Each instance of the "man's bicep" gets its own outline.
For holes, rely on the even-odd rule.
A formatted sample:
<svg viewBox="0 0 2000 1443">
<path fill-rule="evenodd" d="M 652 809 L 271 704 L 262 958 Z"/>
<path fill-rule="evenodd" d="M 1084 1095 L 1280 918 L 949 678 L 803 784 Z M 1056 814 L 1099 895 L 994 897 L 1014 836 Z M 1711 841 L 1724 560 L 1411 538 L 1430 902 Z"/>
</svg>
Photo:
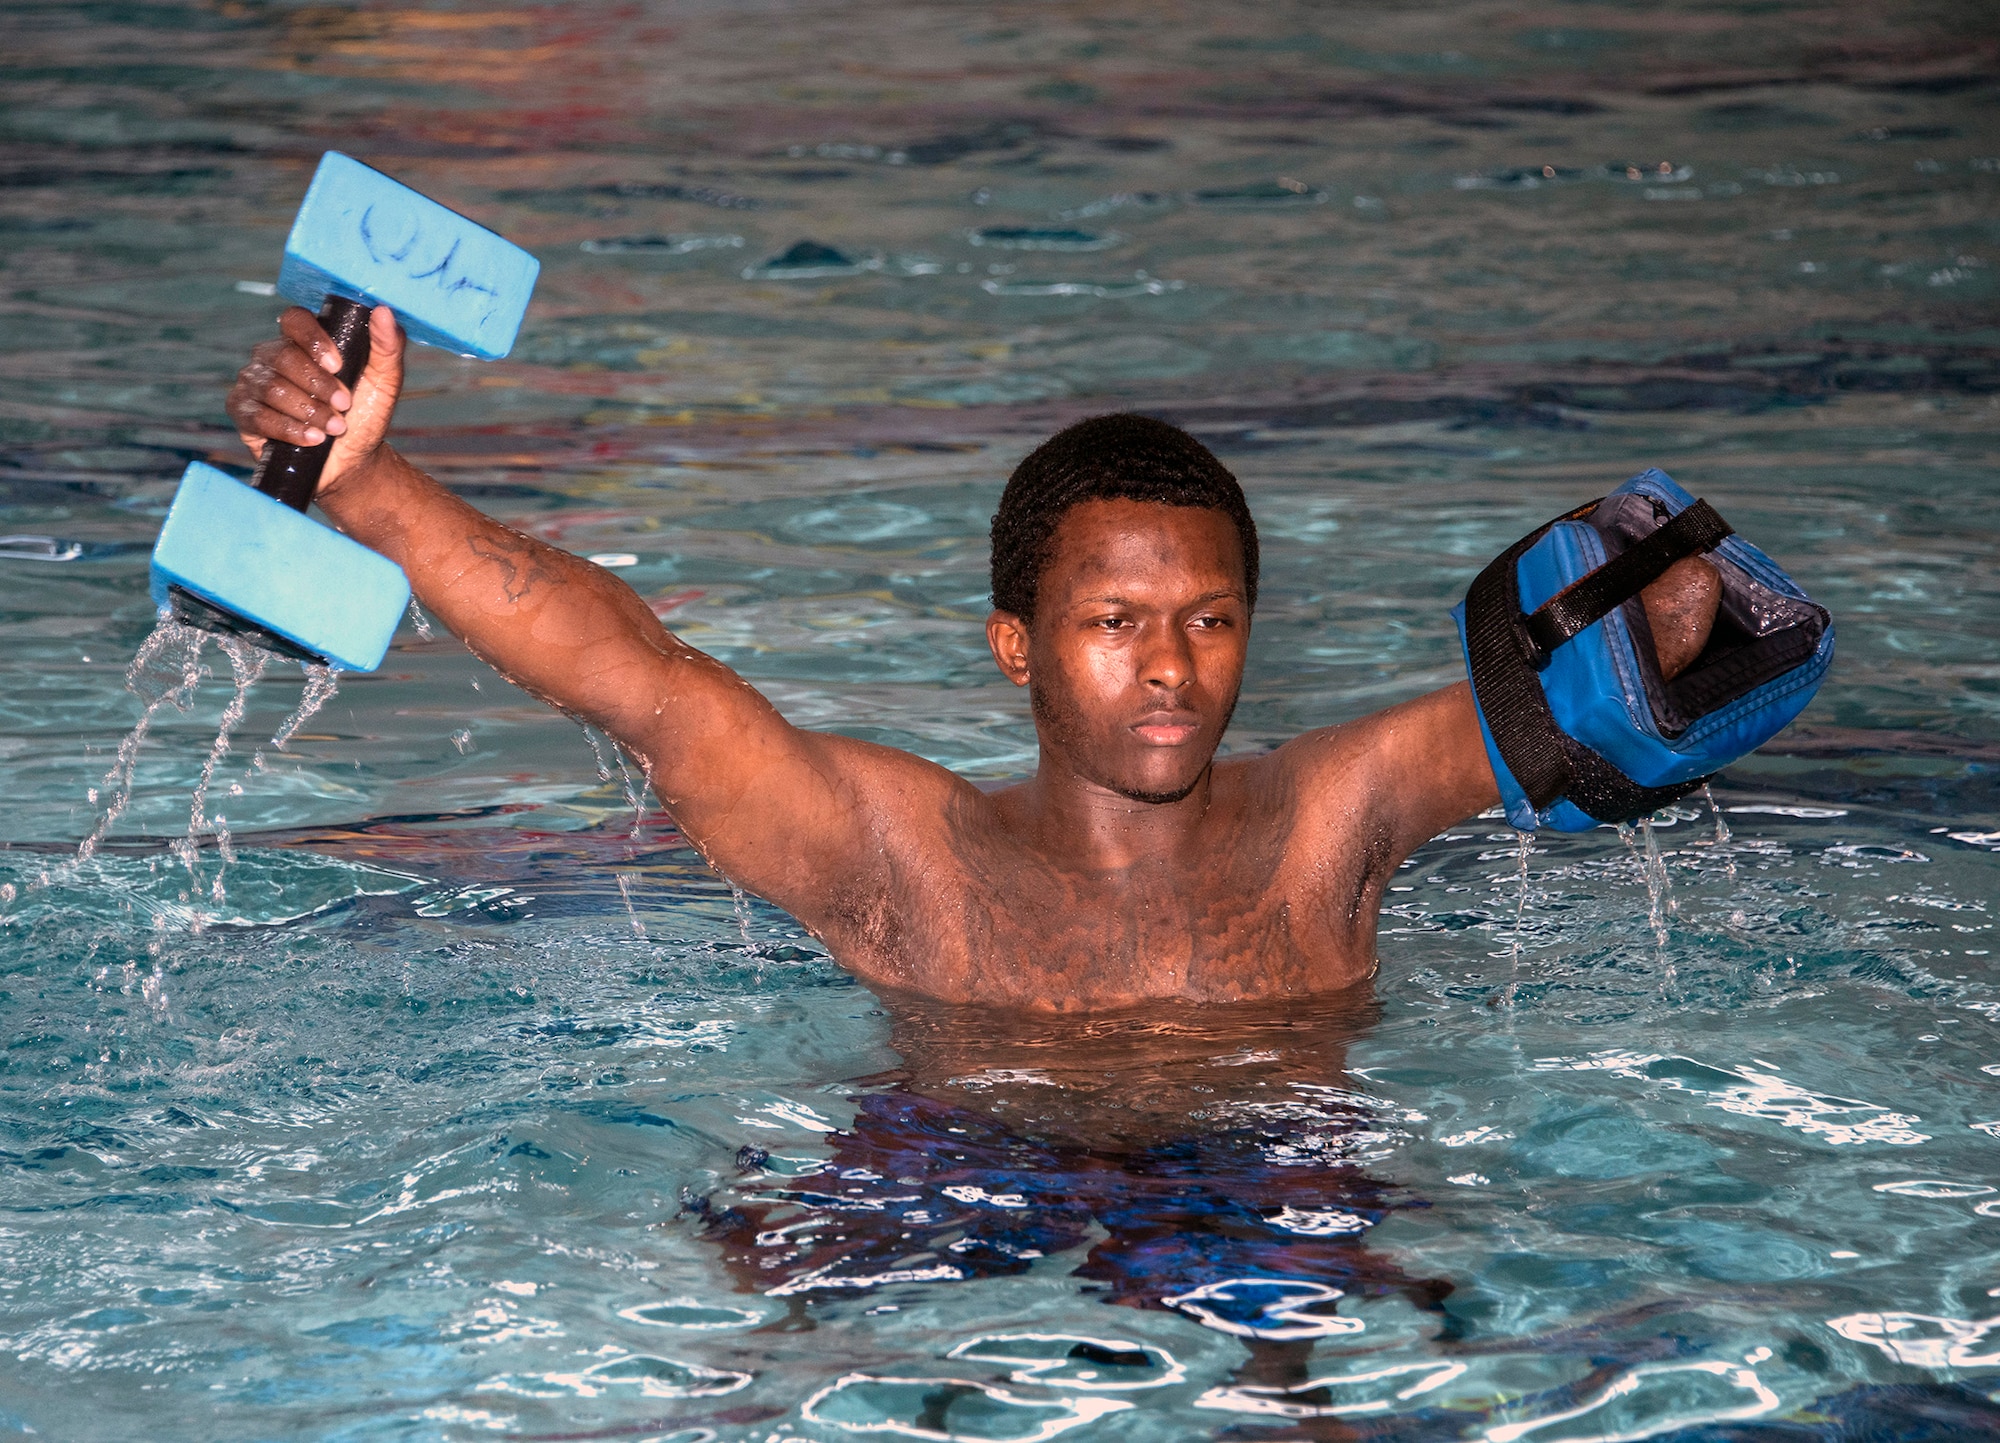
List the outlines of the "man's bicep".
<svg viewBox="0 0 2000 1443">
<path fill-rule="evenodd" d="M 1372 719 L 1382 725 L 1374 749 L 1380 794 L 1398 863 L 1436 834 L 1497 804 L 1500 799 L 1469 684 L 1461 682 L 1394 707 Z"/>
<path fill-rule="evenodd" d="M 880 855 L 879 839 L 899 805 L 917 805 L 919 796 L 957 779 L 916 757 L 838 736 L 799 729 L 786 720 L 767 699 L 720 662 L 681 647 L 649 669 L 651 698 L 617 733 L 645 762 L 653 790 L 689 841 L 732 881 L 799 914 L 834 887 L 851 885 L 869 858 Z"/>
<path fill-rule="evenodd" d="M 1327 825 L 1344 838 L 1369 838 L 1366 870 L 1378 882 L 1427 840 L 1453 825 L 1496 804 L 1499 798 L 1468 684 L 1458 683 L 1325 732 L 1309 733 L 1280 750 L 1297 753 L 1294 776 L 1301 805 L 1326 815 Z"/>
</svg>

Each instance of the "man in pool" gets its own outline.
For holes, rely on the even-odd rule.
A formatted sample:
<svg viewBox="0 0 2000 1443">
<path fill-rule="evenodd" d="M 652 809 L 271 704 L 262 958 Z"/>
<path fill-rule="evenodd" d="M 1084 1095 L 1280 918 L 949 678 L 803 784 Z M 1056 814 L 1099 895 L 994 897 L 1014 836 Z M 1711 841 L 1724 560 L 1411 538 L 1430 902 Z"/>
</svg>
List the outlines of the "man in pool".
<svg viewBox="0 0 2000 1443">
<path fill-rule="evenodd" d="M 599 727 L 644 761 L 654 790 L 687 838 L 727 877 L 788 910 L 869 986 L 956 1002 L 1053 1011 L 1104 1010 L 1159 1000 L 1236 1001 L 1336 992 L 1372 977 L 1379 901 L 1399 865 L 1421 842 L 1500 799 L 1470 688 L 1464 681 L 1356 721 L 1307 732 L 1264 756 L 1214 760 L 1242 681 L 1258 579 L 1257 531 L 1237 481 L 1196 439 L 1160 421 L 1129 415 L 1097 417 L 1066 429 L 1030 454 L 1011 476 L 994 520 L 989 645 L 1003 675 L 1028 691 L 1042 754 L 1034 777 L 991 793 L 907 752 L 793 726 L 739 675 L 676 638 L 612 573 L 487 518 L 405 460 L 385 441 L 403 376 L 403 339 L 387 307 L 373 313 L 371 361 L 351 393 L 337 380 L 338 354 L 310 313 L 293 307 L 235 381 L 228 412 L 254 453 L 270 438 L 309 446 L 335 436 L 316 500 L 339 529 L 402 565 L 421 604 L 513 682 Z M 1663 675 L 1670 680 L 1703 650 L 1721 593 L 1714 565 L 1689 556 L 1642 592 Z"/>
</svg>

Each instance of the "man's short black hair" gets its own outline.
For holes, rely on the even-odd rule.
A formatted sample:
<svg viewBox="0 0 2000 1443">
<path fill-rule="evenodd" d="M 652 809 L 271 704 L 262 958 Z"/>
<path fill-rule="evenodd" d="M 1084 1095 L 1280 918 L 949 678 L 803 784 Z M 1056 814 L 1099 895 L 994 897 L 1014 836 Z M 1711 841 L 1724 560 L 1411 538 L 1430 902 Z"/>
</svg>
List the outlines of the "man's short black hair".
<svg viewBox="0 0 2000 1443">
<path fill-rule="evenodd" d="M 1136 414 L 1111 414 L 1088 419 L 1062 430 L 1031 452 L 1012 473 L 991 523 L 991 587 L 993 608 L 1032 621 L 1040 577 L 1051 558 L 1053 536 L 1065 512 L 1088 500 L 1123 499 L 1221 511 L 1234 523 L 1241 543 L 1248 605 L 1254 610 L 1259 576 L 1259 538 L 1243 492 L 1234 475 L 1196 438 L 1166 422 Z"/>
</svg>

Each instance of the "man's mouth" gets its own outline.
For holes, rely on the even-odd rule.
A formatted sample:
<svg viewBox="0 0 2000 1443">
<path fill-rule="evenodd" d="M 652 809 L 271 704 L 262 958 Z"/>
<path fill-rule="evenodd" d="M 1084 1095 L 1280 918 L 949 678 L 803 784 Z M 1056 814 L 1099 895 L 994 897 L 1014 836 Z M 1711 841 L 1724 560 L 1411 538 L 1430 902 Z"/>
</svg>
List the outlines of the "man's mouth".
<svg viewBox="0 0 2000 1443">
<path fill-rule="evenodd" d="M 1132 730 L 1145 744 L 1157 746 L 1174 746 L 1183 744 L 1194 738 L 1201 729 L 1200 716 L 1193 711 L 1173 710 L 1149 713 L 1133 725 Z"/>
</svg>

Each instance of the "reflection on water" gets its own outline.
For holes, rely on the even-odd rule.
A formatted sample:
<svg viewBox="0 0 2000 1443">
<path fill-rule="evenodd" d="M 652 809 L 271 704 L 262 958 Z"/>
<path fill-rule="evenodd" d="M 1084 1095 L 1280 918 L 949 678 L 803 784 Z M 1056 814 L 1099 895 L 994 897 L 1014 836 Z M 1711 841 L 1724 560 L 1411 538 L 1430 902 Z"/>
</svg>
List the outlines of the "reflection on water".
<svg viewBox="0 0 2000 1443">
<path fill-rule="evenodd" d="M 0 827 L 1 1432 L 70 1437 L 1184 1438 L 1252 1426 L 1399 1439 L 1898 1435 L 1919 1415 L 1950 1437 L 1990 1433 L 2000 1006 L 1992 964 L 2000 602 L 1994 571 L 1996 68 L 1984 9 L 1968 4 L 1630 8 L 946 6 L 12 6 L 0 72 L 0 533 L 0 748 L 11 804 Z M 1517 838 L 1479 819 L 1427 845 L 1389 892 L 1377 986 L 1324 1012 L 1171 1010 L 1017 1028 L 862 991 L 785 917 L 732 893 L 637 796 L 637 779 L 413 617 L 382 672 L 328 687 L 271 666 L 220 748 L 235 669 L 213 647 L 125 690 L 125 665 L 153 628 L 144 554 L 186 459 L 244 465 L 218 401 L 273 308 L 264 292 L 310 166 L 337 145 L 531 246 L 544 276 L 516 356 L 490 367 L 421 352 L 402 426 L 409 451 L 474 502 L 576 553 L 606 557 L 683 635 L 745 671 L 796 720 L 909 747 L 983 778 L 1033 765 L 1026 709 L 984 653 L 985 525 L 1007 469 L 1061 422 L 1135 406 L 1191 426 L 1243 477 L 1264 531 L 1267 580 L 1233 746 L 1250 748 L 1435 687 L 1459 672 L 1447 607 L 1487 557 L 1550 514 L 1658 463 L 1781 557 L 1841 618 L 1843 658 L 1803 726 L 1638 837 Z"/>
</svg>

